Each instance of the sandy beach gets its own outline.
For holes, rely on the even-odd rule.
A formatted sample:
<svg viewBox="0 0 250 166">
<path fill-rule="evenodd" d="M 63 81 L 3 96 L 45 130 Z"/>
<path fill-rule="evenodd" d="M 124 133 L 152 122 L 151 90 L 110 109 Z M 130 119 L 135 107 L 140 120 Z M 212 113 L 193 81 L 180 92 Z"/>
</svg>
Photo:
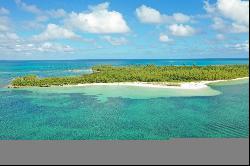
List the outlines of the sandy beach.
<svg viewBox="0 0 250 166">
<path fill-rule="evenodd" d="M 155 88 L 159 88 L 178 89 L 189 89 L 193 90 L 207 88 L 209 84 L 221 82 L 230 81 L 234 81 L 238 80 L 249 79 L 249 77 L 242 77 L 244 78 L 240 78 L 228 80 L 221 80 L 209 81 L 191 82 L 176 83 L 158 82 L 151 82 L 153 83 L 145 82 L 130 82 L 112 83 L 92 83 L 86 84 L 68 85 L 64 85 L 61 87 L 78 87 L 97 86 L 129 86 L 140 87 Z M 55 87 L 59 87 L 57 86 L 52 86 Z"/>
</svg>

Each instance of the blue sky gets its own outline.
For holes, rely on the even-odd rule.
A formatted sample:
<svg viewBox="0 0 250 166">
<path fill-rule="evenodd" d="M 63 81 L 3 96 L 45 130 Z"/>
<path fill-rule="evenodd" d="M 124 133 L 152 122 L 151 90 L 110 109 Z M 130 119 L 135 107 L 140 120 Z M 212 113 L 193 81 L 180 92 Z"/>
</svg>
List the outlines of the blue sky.
<svg viewBox="0 0 250 166">
<path fill-rule="evenodd" d="M 198 58 L 249 58 L 249 1 L 243 0 L 172 0 L 130 0 L 126 1 L 120 0 L 74 0 L 70 1 L 66 0 L 0 0 L 0 59 L 108 59 L 171 59 L 175 58 L 179 59 Z"/>
</svg>

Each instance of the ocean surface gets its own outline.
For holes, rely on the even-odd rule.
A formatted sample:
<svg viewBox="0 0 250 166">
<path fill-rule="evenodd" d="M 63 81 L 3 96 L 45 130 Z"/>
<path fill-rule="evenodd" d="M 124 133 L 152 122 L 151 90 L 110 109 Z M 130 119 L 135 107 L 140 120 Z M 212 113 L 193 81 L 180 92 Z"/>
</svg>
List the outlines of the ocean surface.
<svg viewBox="0 0 250 166">
<path fill-rule="evenodd" d="M 0 61 L 0 140 L 166 140 L 178 138 L 249 138 L 249 79 L 212 84 L 209 88 L 200 90 L 183 90 L 152 88 L 121 86 L 103 86 L 60 88 L 43 88 L 11 89 L 5 88 L 13 78 L 30 74 L 35 74 L 41 77 L 62 76 L 78 75 L 91 73 L 91 66 L 99 64 L 108 64 L 120 66 L 138 64 L 175 65 L 211 65 L 234 64 L 249 64 L 249 59 L 206 59 L 202 60 L 83 60 L 61 61 Z"/>
</svg>

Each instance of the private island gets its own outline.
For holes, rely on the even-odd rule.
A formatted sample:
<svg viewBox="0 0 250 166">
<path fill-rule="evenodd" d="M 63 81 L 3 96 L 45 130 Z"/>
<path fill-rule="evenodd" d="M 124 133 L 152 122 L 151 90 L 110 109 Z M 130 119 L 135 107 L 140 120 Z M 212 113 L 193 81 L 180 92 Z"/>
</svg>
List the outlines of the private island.
<svg viewBox="0 0 250 166">
<path fill-rule="evenodd" d="M 146 65 L 142 65 L 122 66 L 122 67 L 107 65 L 100 65 L 92 67 L 92 73 L 78 76 L 62 77 L 58 77 L 40 78 L 35 75 L 30 75 L 22 77 L 15 78 L 11 83 L 10 88 L 37 87 L 46 87 L 61 86 L 65 87 L 80 86 L 103 85 L 127 85 L 136 86 L 153 87 L 172 88 L 195 89 L 203 88 L 210 83 L 231 80 L 240 79 L 249 77 L 249 65 L 230 65 L 208 66 L 184 66 L 166 66 Z"/>
</svg>

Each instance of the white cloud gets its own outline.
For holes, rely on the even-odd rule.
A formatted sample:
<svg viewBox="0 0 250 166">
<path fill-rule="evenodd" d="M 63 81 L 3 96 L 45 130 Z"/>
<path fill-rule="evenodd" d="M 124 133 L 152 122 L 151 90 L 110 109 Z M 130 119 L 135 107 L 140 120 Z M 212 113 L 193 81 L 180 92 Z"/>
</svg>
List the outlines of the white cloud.
<svg viewBox="0 0 250 166">
<path fill-rule="evenodd" d="M 72 53 L 76 50 L 75 49 L 68 45 L 58 44 L 60 43 L 42 42 L 35 42 L 27 40 L 22 39 L 16 34 L 11 32 L 8 32 L 4 33 L 0 33 L 0 51 L 7 55 L 17 55 L 20 53 L 22 53 L 22 55 L 28 55 L 26 54 L 33 55 L 34 55 L 38 53 L 38 52 L 42 53 L 46 52 L 51 53 L 59 53 L 57 52 L 64 53 Z"/>
<path fill-rule="evenodd" d="M 44 41 L 60 39 L 79 39 L 80 37 L 73 32 L 69 30 L 58 26 L 54 24 L 48 24 L 48 25 L 45 31 L 40 34 L 33 37 L 34 40 L 40 41 Z"/>
<path fill-rule="evenodd" d="M 65 10 L 63 9 L 58 9 L 54 10 L 50 10 L 46 11 L 46 15 L 47 13 L 50 17 L 55 18 L 62 18 L 66 16 L 67 14 Z"/>
<path fill-rule="evenodd" d="M 220 12 L 223 16 L 236 22 L 237 23 L 250 26 L 249 25 L 249 1 L 241 0 L 218 0 L 217 5 L 217 7 Z"/>
<path fill-rule="evenodd" d="M 245 33 L 249 32 L 249 1 L 243 0 L 217 0 L 216 4 L 211 4 L 207 1 L 205 1 L 205 3 L 204 7 L 207 12 L 212 18 L 214 22 L 215 23 L 211 26 L 216 30 L 223 31 L 228 33 Z"/>
<path fill-rule="evenodd" d="M 233 44 L 226 44 L 225 47 L 230 50 L 238 53 L 240 52 L 241 53 L 245 52 L 243 53 L 249 53 L 249 42 L 247 39 L 245 42 Z"/>
<path fill-rule="evenodd" d="M 14 44 L 12 43 L 17 43 L 20 39 L 18 35 L 14 32 L 13 32 L 11 24 L 11 20 L 10 22 L 9 17 L 5 16 L 0 16 L 0 50 L 3 54 L 4 53 L 3 49 L 8 48 L 9 48 Z"/>
<path fill-rule="evenodd" d="M 212 28 L 219 31 L 223 32 L 224 31 L 228 28 L 225 21 L 221 18 L 219 17 L 214 17 L 213 20 Z"/>
<path fill-rule="evenodd" d="M 11 24 L 9 18 L 5 16 L 0 16 L 0 32 L 5 32 L 10 30 Z"/>
<path fill-rule="evenodd" d="M 169 25 L 169 29 L 172 34 L 172 35 L 176 36 L 180 36 L 184 37 L 187 36 L 191 36 L 195 34 L 196 33 L 195 29 L 188 25 L 178 24 L 174 24 L 170 26 Z"/>
<path fill-rule="evenodd" d="M 97 5 L 90 5 L 89 8 L 91 11 L 100 11 L 108 9 L 110 4 L 107 2 L 103 2 L 105 3 L 101 3 Z"/>
<path fill-rule="evenodd" d="M 175 13 L 171 16 L 164 14 L 162 14 L 157 10 L 153 8 L 149 7 L 145 5 L 143 5 L 136 9 L 136 15 L 139 20 L 141 23 L 154 24 L 171 23 L 186 23 L 190 21 L 191 21 L 191 17 L 182 13 Z"/>
<path fill-rule="evenodd" d="M 15 0 L 16 4 L 23 10 L 31 13 L 39 15 L 40 14 L 42 14 L 42 12 L 37 6 L 33 5 L 29 5 L 25 3 L 20 0 Z"/>
<path fill-rule="evenodd" d="M 245 33 L 249 32 L 249 27 L 246 26 L 241 24 L 235 23 L 230 23 L 227 21 L 219 17 L 214 17 L 213 19 L 212 17 L 213 23 L 211 27 L 213 28 L 213 29 L 218 31 L 222 33 Z"/>
<path fill-rule="evenodd" d="M 9 10 L 3 7 L 0 7 L 0 15 L 8 15 L 10 13 Z"/>
<path fill-rule="evenodd" d="M 45 22 L 49 20 L 48 16 L 44 15 L 38 15 L 34 21 L 35 22 Z"/>
<path fill-rule="evenodd" d="M 52 24 L 48 25 L 47 29 L 41 34 L 36 37 L 39 39 L 41 39 L 41 41 L 35 41 L 30 39 L 26 39 L 21 37 L 16 34 L 12 28 L 12 24 L 8 17 L 6 16 L 0 16 L 0 51 L 1 51 L 3 55 L 9 55 L 13 56 L 18 55 L 35 55 L 40 52 L 41 53 L 47 52 L 54 53 L 60 52 L 61 53 L 70 53 L 74 52 L 75 49 L 68 45 L 59 44 L 59 43 L 44 42 L 43 40 L 47 40 L 59 38 L 74 38 L 79 37 L 72 32 L 68 30 Z"/>
<path fill-rule="evenodd" d="M 51 19 L 60 19 L 64 18 L 68 15 L 66 11 L 63 9 L 55 9 L 45 10 L 41 9 L 35 5 L 29 4 L 26 3 L 21 0 L 15 0 L 16 4 L 21 10 L 31 13 L 35 15 L 35 19 L 30 21 L 22 21 L 22 24 L 23 28 L 30 30 L 30 29 L 35 30 L 33 29 L 38 29 L 40 30 L 46 27 L 46 24 L 44 23 L 51 21 Z"/>
<path fill-rule="evenodd" d="M 156 24 L 154 23 L 158 24 L 163 22 L 163 17 L 160 12 L 155 9 L 154 9 L 150 7 L 148 7 L 144 5 L 142 5 L 142 6 L 136 9 L 136 14 L 139 20 L 143 23 L 151 23 Z"/>
<path fill-rule="evenodd" d="M 71 46 L 67 45 L 64 45 L 56 43 L 44 42 L 46 43 L 35 43 L 37 44 L 26 43 L 16 44 L 12 49 L 12 51 L 25 53 L 26 54 L 31 54 L 36 52 L 40 52 L 42 53 L 47 52 L 54 53 L 59 52 L 70 53 L 74 52 L 74 50 Z"/>
<path fill-rule="evenodd" d="M 63 45 L 56 43 L 44 42 L 46 43 L 44 43 L 37 47 L 37 51 L 44 52 L 74 52 L 74 50 L 71 46 L 67 45 Z"/>
<path fill-rule="evenodd" d="M 163 34 L 160 34 L 159 39 L 161 42 L 169 42 L 173 40 L 171 39 L 167 36 L 168 35 Z"/>
<path fill-rule="evenodd" d="M 249 32 L 249 26 L 247 26 L 240 24 L 236 23 L 232 23 L 232 25 L 231 32 L 234 33 L 245 33 Z"/>
<path fill-rule="evenodd" d="M 6 46 L 7 47 L 11 46 L 13 44 L 11 43 L 15 43 L 18 42 L 20 38 L 19 37 L 16 33 L 10 32 L 3 32 L 5 33 L 0 33 L 0 47 Z"/>
<path fill-rule="evenodd" d="M 19 36 L 15 33 L 11 32 L 7 32 L 6 34 L 5 32 L 5 37 L 10 40 L 19 40 Z"/>
<path fill-rule="evenodd" d="M 69 16 L 65 21 L 65 24 L 69 27 L 78 29 L 85 32 L 101 34 L 114 33 L 126 33 L 130 31 L 130 29 L 124 19 L 122 14 L 116 11 L 110 11 L 108 10 L 109 6 L 109 3 L 105 2 L 107 3 L 103 3 L 96 6 L 90 6 L 89 8 L 90 12 L 86 12 L 78 13 L 72 12 Z"/>
<path fill-rule="evenodd" d="M 185 23 L 190 21 L 191 20 L 190 16 L 184 15 L 186 14 L 178 13 L 174 13 L 173 16 L 174 20 L 178 23 Z"/>
<path fill-rule="evenodd" d="M 122 37 L 116 38 L 109 36 L 104 36 L 103 39 L 110 43 L 110 44 L 116 46 L 125 45 L 129 42 L 128 41 L 126 38 Z"/>
<path fill-rule="evenodd" d="M 28 4 L 24 2 L 21 0 L 15 0 L 16 3 L 18 7 L 19 7 L 23 10 L 30 13 L 35 14 L 37 18 L 36 18 L 35 22 L 45 22 L 49 20 L 51 18 L 56 19 L 66 17 L 67 15 L 66 11 L 63 9 L 59 9 L 43 10 L 41 9 L 35 5 Z"/>
<path fill-rule="evenodd" d="M 237 50 L 248 52 L 249 52 L 249 41 L 247 41 L 243 43 L 239 43 L 231 46 L 233 48 Z"/>
<path fill-rule="evenodd" d="M 217 40 L 225 40 L 226 39 L 224 35 L 222 34 L 217 34 L 216 37 Z"/>
<path fill-rule="evenodd" d="M 207 1 L 204 1 L 204 9 L 205 9 L 207 13 L 212 14 L 214 14 L 216 11 L 216 4 L 211 4 L 210 5 L 209 0 L 205 0 Z"/>
<path fill-rule="evenodd" d="M 41 30 L 46 28 L 46 25 L 43 24 L 35 21 L 24 21 L 23 23 L 23 27 L 26 29 L 30 30 L 31 29 L 37 29 Z"/>
</svg>

